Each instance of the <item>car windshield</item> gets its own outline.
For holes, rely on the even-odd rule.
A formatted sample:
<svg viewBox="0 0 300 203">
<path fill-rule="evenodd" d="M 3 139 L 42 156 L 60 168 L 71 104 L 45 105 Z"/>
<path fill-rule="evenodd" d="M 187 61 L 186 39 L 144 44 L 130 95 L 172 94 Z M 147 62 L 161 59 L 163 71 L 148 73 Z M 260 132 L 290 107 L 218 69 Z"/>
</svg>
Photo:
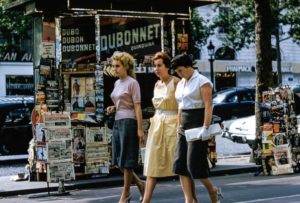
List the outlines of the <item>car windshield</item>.
<svg viewBox="0 0 300 203">
<path fill-rule="evenodd" d="M 223 101 L 224 101 L 226 95 L 224 94 L 214 94 L 213 97 L 213 103 L 219 103 Z"/>
</svg>

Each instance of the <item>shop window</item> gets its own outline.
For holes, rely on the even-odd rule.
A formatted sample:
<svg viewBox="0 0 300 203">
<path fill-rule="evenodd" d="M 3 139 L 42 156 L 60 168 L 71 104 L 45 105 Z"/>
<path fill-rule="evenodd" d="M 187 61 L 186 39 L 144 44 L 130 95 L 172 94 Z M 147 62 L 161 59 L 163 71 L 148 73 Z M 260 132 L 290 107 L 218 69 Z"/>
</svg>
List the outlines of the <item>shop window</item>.
<svg viewBox="0 0 300 203">
<path fill-rule="evenodd" d="M 215 59 L 220 60 L 235 60 L 235 51 L 231 48 L 227 46 L 226 47 L 222 47 L 216 50 L 215 57 Z"/>
<path fill-rule="evenodd" d="M 8 75 L 10 76 L 6 76 L 6 95 L 33 95 L 34 90 L 34 86 L 33 77 L 32 75 L 22 75 L 24 76 Z"/>
</svg>

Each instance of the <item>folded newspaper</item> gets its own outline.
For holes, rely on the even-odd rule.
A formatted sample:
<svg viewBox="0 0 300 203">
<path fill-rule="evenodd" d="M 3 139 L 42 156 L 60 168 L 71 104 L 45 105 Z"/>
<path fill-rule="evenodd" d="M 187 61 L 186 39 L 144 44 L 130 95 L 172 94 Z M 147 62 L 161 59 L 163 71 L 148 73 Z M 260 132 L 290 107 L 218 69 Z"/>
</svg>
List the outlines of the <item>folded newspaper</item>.
<svg viewBox="0 0 300 203">
<path fill-rule="evenodd" d="M 200 134 L 203 127 L 196 127 L 198 128 L 194 128 L 186 130 L 185 131 L 186 140 L 189 142 L 202 139 L 201 134 Z M 209 126 L 208 132 L 208 136 L 210 136 L 210 138 L 219 134 L 221 134 L 222 130 L 219 124 L 216 123 Z"/>
</svg>

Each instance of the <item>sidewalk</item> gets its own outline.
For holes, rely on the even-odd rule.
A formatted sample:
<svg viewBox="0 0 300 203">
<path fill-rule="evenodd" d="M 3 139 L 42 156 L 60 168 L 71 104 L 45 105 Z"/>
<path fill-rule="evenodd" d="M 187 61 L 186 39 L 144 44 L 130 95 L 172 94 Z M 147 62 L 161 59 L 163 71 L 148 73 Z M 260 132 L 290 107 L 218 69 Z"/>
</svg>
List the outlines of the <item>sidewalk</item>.
<svg viewBox="0 0 300 203">
<path fill-rule="evenodd" d="M 37 182 L 21 181 L 17 181 L 13 180 L 13 176 L 4 176 L 0 178 L 0 183 L 2 183 L 0 186 L 0 197 L 29 194 L 38 193 L 47 193 L 48 191 L 46 182 Z M 211 171 L 211 176 L 226 175 L 233 174 L 254 172 L 256 170 L 257 166 L 249 162 L 249 155 L 243 155 L 241 156 L 232 156 L 220 157 L 215 167 Z M 115 186 L 119 185 L 120 187 L 123 183 L 122 176 L 118 175 L 110 175 L 102 177 L 91 179 L 93 178 L 78 180 L 74 181 L 65 183 L 65 188 L 67 191 L 75 189 L 99 188 L 104 187 Z M 52 192 L 57 192 L 58 188 L 58 183 L 49 183 L 49 190 Z M 139 175 L 142 179 L 146 178 L 140 174 Z M 176 179 L 179 177 L 175 176 L 171 179 Z"/>
</svg>

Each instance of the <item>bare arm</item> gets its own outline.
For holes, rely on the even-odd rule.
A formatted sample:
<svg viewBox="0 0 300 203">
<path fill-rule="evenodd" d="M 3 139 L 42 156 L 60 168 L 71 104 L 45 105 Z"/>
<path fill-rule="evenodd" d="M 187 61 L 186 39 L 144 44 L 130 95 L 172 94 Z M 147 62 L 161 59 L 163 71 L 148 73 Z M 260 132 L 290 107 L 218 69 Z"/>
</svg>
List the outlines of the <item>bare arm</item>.
<svg viewBox="0 0 300 203">
<path fill-rule="evenodd" d="M 208 128 L 211 123 L 212 117 L 212 88 L 209 83 L 205 84 L 200 88 L 200 93 L 202 97 L 204 104 L 205 110 L 204 117 L 204 121 L 203 126 L 207 128 Z"/>
<path fill-rule="evenodd" d="M 140 103 L 135 103 L 134 106 L 136 114 L 137 121 L 138 133 L 137 131 L 139 139 L 142 144 L 144 140 L 144 134 L 142 124 L 142 114 L 141 107 Z"/>
<path fill-rule="evenodd" d="M 178 109 L 177 122 L 177 129 L 180 125 L 181 121 L 181 116 L 182 112 L 181 109 Z"/>
</svg>

